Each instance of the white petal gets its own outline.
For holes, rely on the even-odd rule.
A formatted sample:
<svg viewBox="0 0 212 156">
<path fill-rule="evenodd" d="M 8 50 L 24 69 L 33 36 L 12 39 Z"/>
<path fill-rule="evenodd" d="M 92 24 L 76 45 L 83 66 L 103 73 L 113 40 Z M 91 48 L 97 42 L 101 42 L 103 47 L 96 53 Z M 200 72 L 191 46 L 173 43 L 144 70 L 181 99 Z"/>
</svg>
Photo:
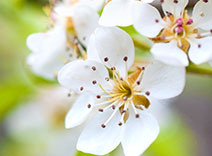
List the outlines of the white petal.
<svg viewBox="0 0 212 156">
<path fill-rule="evenodd" d="M 90 36 L 87 49 L 87 59 L 92 60 L 94 60 L 98 62 L 102 62 L 101 61 L 98 54 L 96 47 L 95 38 L 95 33 L 94 33 Z"/>
<path fill-rule="evenodd" d="M 172 0 L 164 0 L 164 3 L 163 1 L 162 6 L 164 13 L 168 12 L 173 14 L 174 15 L 178 18 L 181 16 L 184 10 L 188 3 L 188 0 L 176 0 L 178 1 Z"/>
<path fill-rule="evenodd" d="M 72 49 L 71 48 L 68 52 L 66 49 L 66 39 L 64 29 L 60 28 L 53 28 L 55 29 L 49 31 L 45 33 L 41 33 L 30 35 L 27 39 L 27 45 L 33 53 L 29 56 L 27 61 L 30 66 L 35 73 L 49 79 L 54 79 L 56 75 L 54 74 L 63 66 L 65 62 L 72 59 L 68 56 L 72 53 Z"/>
<path fill-rule="evenodd" d="M 145 69 L 141 84 L 143 92 L 149 91 L 151 96 L 157 99 L 165 99 L 174 97 L 178 95 L 183 91 L 185 83 L 185 68 L 183 67 L 170 66 L 163 64 L 159 62 L 153 62 L 155 63 L 151 64 Z"/>
<path fill-rule="evenodd" d="M 123 139 L 122 141 L 121 141 L 125 156 L 138 156 L 142 154 L 154 141 L 157 137 L 159 133 L 159 126 L 157 122 L 153 116 L 145 111 L 139 111 L 140 118 L 136 118 L 132 115 L 133 113 L 130 114 L 129 118 L 126 123 Z"/>
<path fill-rule="evenodd" d="M 104 0 L 80 0 L 79 3 L 81 3 L 90 7 L 91 7 L 96 11 L 100 10 L 102 7 L 104 3 Z"/>
<path fill-rule="evenodd" d="M 184 51 L 177 47 L 177 43 L 174 41 L 172 41 L 168 43 L 158 43 L 154 44 L 152 48 L 151 47 L 151 52 L 156 60 L 158 60 L 165 63 L 169 65 L 180 66 L 187 66 L 189 64 L 187 56 Z"/>
<path fill-rule="evenodd" d="M 151 3 L 156 0 L 142 0 L 142 2 L 149 3 Z"/>
<path fill-rule="evenodd" d="M 84 93 L 85 94 L 80 95 L 77 99 L 75 103 L 74 103 L 69 111 L 66 116 L 65 121 L 65 127 L 68 128 L 72 128 L 79 125 L 85 121 L 85 120 L 88 116 L 92 109 L 93 108 L 88 108 L 88 104 L 90 104 L 92 106 L 94 103 L 93 95 Z"/>
<path fill-rule="evenodd" d="M 208 1 L 207 3 L 202 0 L 198 1 L 194 7 L 192 15 L 192 19 L 194 20 L 194 24 L 199 28 L 206 30 L 211 30 L 212 28 L 212 17 L 211 19 L 212 11 L 212 1 Z"/>
<path fill-rule="evenodd" d="M 99 16 L 96 11 L 89 7 L 85 5 L 76 5 L 76 7 L 74 7 L 74 14 L 73 16 L 74 26 L 77 33 L 77 35 L 80 41 L 86 46 L 89 39 L 90 36 L 98 25 Z"/>
<path fill-rule="evenodd" d="M 61 47 L 62 44 L 63 46 L 66 39 L 65 34 L 65 30 L 62 26 L 58 26 L 44 33 L 36 33 L 29 36 L 28 37 L 26 43 L 27 44 L 28 48 L 34 52 L 40 52 L 53 51 Z"/>
<path fill-rule="evenodd" d="M 105 126 L 107 127 L 103 128 L 101 126 L 109 117 L 113 111 L 114 110 L 109 110 L 107 111 L 102 113 L 98 113 L 92 121 L 85 128 L 81 134 L 78 141 L 77 145 L 77 149 L 83 152 L 88 153 L 99 155 L 104 155 L 110 152 L 116 148 L 120 143 L 122 136 L 122 127 L 117 125 L 119 122 L 121 118 L 121 116 L 119 112 L 117 112 L 110 122 Z"/>
<path fill-rule="evenodd" d="M 126 73 L 126 63 L 123 59 L 125 58 L 123 57 L 127 57 L 127 64 L 128 68 L 133 64 L 134 60 L 134 54 L 135 56 L 134 49 L 134 45 L 132 40 L 130 36 L 124 31 L 119 28 L 115 27 L 100 27 L 95 30 L 95 42 L 96 50 L 100 59 L 104 64 L 110 68 L 111 67 L 115 67 L 120 73 L 123 77 Z M 106 57 L 108 60 L 106 63 L 105 60 Z"/>
<path fill-rule="evenodd" d="M 212 57 L 212 37 L 205 37 L 207 38 L 197 39 L 190 43 L 191 45 L 189 51 L 189 56 L 191 61 L 196 64 L 199 64 L 210 61 Z"/>
<path fill-rule="evenodd" d="M 58 76 L 58 80 L 60 84 L 66 88 L 74 91 L 77 92 L 89 91 L 94 93 L 98 93 L 102 91 L 98 85 L 99 82 L 103 87 L 107 81 L 106 82 L 105 78 L 108 77 L 108 72 L 106 68 L 101 64 L 95 61 L 91 61 L 89 60 L 85 61 L 81 60 L 77 60 L 67 64 L 59 71 Z M 93 81 L 96 81 L 95 85 L 94 83 L 93 85 Z M 95 70 L 93 69 L 94 67 L 95 69 Z"/>
<path fill-rule="evenodd" d="M 135 3 L 133 11 L 133 25 L 136 30 L 141 34 L 148 37 L 153 37 L 157 36 L 162 29 L 163 29 L 165 24 L 164 23 L 163 19 L 162 19 L 158 10 L 152 6 L 148 4 L 140 2 L 136 2 L 138 3 Z"/>
<path fill-rule="evenodd" d="M 74 13 L 73 12 L 73 8 L 75 7 L 63 4 L 59 4 L 55 6 L 54 10 L 57 14 L 58 15 L 61 17 L 68 17 L 68 16 L 72 17 Z"/>
<path fill-rule="evenodd" d="M 105 6 L 99 21 L 99 24 L 105 26 L 127 26 L 132 25 L 132 15 L 133 1 L 131 0 L 112 0 Z"/>
</svg>

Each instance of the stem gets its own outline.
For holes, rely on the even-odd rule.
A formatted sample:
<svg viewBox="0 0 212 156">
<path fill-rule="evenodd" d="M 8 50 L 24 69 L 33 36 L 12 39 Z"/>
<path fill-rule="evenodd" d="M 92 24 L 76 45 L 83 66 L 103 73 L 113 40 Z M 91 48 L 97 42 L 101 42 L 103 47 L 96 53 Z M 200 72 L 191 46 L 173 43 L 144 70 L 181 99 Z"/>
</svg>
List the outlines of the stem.
<svg viewBox="0 0 212 156">
<path fill-rule="evenodd" d="M 192 64 L 191 64 L 186 68 L 187 72 L 187 73 L 197 75 L 207 76 L 212 77 L 212 68 L 207 66 L 200 66 L 199 64 L 199 66 Z"/>
</svg>

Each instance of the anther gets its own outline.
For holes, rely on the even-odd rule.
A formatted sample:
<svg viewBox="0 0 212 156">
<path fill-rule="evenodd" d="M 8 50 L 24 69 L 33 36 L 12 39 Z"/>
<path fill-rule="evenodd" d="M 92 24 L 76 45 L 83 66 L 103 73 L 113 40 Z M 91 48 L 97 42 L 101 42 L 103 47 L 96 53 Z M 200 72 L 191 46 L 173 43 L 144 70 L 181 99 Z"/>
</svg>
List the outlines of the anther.
<svg viewBox="0 0 212 156">
<path fill-rule="evenodd" d="M 148 96 L 151 94 L 149 93 L 151 92 L 147 91 L 144 93 Z"/>
<path fill-rule="evenodd" d="M 103 124 L 102 123 L 101 127 L 104 128 L 107 126 Z"/>
<path fill-rule="evenodd" d="M 178 0 L 174 0 L 173 2 L 177 4 L 178 2 Z"/>
<path fill-rule="evenodd" d="M 99 99 L 102 97 L 99 95 L 96 96 L 98 100 Z"/>
<path fill-rule="evenodd" d="M 103 109 L 98 109 L 99 112 L 103 112 Z"/>
<path fill-rule="evenodd" d="M 145 67 L 142 67 L 142 70 L 145 70 Z"/>
<path fill-rule="evenodd" d="M 212 29 L 211 28 L 210 33 L 212 33 Z"/>
<path fill-rule="evenodd" d="M 95 85 L 97 82 L 98 81 L 94 80 L 91 82 Z"/>
<path fill-rule="evenodd" d="M 198 48 L 201 48 L 201 44 L 198 44 Z"/>
<path fill-rule="evenodd" d="M 187 21 L 186 25 L 190 25 L 193 24 L 193 20 L 191 18 Z"/>
<path fill-rule="evenodd" d="M 116 70 L 116 68 L 115 67 L 111 67 L 111 70 Z"/>
<path fill-rule="evenodd" d="M 87 107 L 90 108 L 91 108 L 91 104 L 88 104 Z"/>
<path fill-rule="evenodd" d="M 127 101 L 128 97 L 126 96 L 124 96 L 123 99 L 125 101 Z"/>
<path fill-rule="evenodd" d="M 84 89 L 81 85 L 80 90 L 80 91 L 84 91 L 82 90 Z"/>
<path fill-rule="evenodd" d="M 115 105 L 112 105 L 112 109 L 115 110 L 116 106 L 115 108 Z"/>
<path fill-rule="evenodd" d="M 118 122 L 120 123 L 117 125 L 122 126 L 122 122 Z"/>
<path fill-rule="evenodd" d="M 136 85 L 140 85 L 140 81 L 135 82 L 138 84 Z"/>
<path fill-rule="evenodd" d="M 109 81 L 109 78 L 107 77 L 104 79 L 107 81 Z"/>
<path fill-rule="evenodd" d="M 92 70 L 95 71 L 96 69 L 96 67 L 94 66 L 92 66 Z"/>
<path fill-rule="evenodd" d="M 127 110 L 122 110 L 121 114 L 124 114 L 126 111 Z"/>
<path fill-rule="evenodd" d="M 160 0 L 161 3 L 164 3 L 164 0 Z"/>
<path fill-rule="evenodd" d="M 71 93 L 68 93 L 67 96 L 70 97 L 71 97 Z"/>
<path fill-rule="evenodd" d="M 105 57 L 104 60 L 106 62 L 108 62 L 109 58 L 108 60 L 108 57 Z"/>
<path fill-rule="evenodd" d="M 122 59 L 126 62 L 128 59 L 128 57 L 126 56 Z"/>
<path fill-rule="evenodd" d="M 139 114 L 136 114 L 135 117 L 138 118 L 139 118 Z"/>
<path fill-rule="evenodd" d="M 156 21 L 154 22 L 159 23 L 159 20 L 157 19 L 154 20 Z"/>
<path fill-rule="evenodd" d="M 207 0 L 203 0 L 203 2 L 207 3 L 209 1 Z"/>
<path fill-rule="evenodd" d="M 178 18 L 176 21 L 176 23 L 179 25 L 177 26 L 182 26 L 183 24 L 183 19 L 182 18 Z"/>
<path fill-rule="evenodd" d="M 180 34 L 180 33 L 184 31 L 184 28 L 181 26 L 179 26 L 174 29 L 176 33 Z"/>
</svg>

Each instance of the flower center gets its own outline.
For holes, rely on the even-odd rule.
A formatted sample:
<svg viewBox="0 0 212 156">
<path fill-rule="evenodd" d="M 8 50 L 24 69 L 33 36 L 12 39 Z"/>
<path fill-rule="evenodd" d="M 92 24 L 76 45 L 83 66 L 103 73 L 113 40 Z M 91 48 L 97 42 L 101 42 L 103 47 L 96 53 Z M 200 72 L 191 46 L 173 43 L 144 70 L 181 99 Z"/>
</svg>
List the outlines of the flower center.
<svg viewBox="0 0 212 156">
<path fill-rule="evenodd" d="M 186 10 L 182 16 L 182 17 L 176 19 L 174 15 L 170 14 L 169 14 L 163 18 L 164 20 L 167 24 L 166 26 L 157 37 L 152 39 L 155 42 L 169 42 L 173 40 L 177 41 L 178 45 L 178 47 L 182 49 L 183 51 L 187 53 L 190 45 L 189 42 L 192 38 L 194 38 L 198 36 L 198 30 L 194 28 L 193 21 L 193 20 L 187 13 L 187 11 Z"/>
<path fill-rule="evenodd" d="M 141 82 L 144 72 L 144 67 L 142 68 L 137 68 L 137 71 L 129 75 L 124 78 L 120 77 L 119 73 L 113 68 L 111 69 L 112 75 L 112 79 L 111 81 L 108 77 L 107 80 L 109 84 L 110 84 L 108 89 L 103 88 L 102 84 L 98 84 L 101 89 L 105 92 L 101 95 L 97 95 L 97 100 L 98 98 L 101 102 L 96 105 L 101 107 L 103 108 L 97 109 L 101 112 L 105 112 L 104 111 L 111 108 L 113 109 L 113 113 L 111 115 L 105 123 L 101 125 L 104 129 L 106 126 L 113 117 L 118 110 L 121 115 L 121 118 L 119 123 L 117 124 L 120 126 L 128 120 L 129 114 L 129 106 L 130 108 L 131 106 L 134 111 L 136 119 L 137 118 L 139 118 L 139 114 L 136 109 L 144 110 L 142 109 L 146 109 L 149 107 L 150 103 L 146 96 L 150 96 L 150 92 L 142 92 L 141 86 Z"/>
</svg>

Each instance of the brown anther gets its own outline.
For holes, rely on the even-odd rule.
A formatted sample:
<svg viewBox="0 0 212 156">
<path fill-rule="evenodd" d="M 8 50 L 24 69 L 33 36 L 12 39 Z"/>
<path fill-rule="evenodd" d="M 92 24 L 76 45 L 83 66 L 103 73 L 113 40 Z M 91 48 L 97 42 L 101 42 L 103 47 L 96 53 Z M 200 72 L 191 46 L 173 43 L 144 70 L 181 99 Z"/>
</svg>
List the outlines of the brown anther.
<svg viewBox="0 0 212 156">
<path fill-rule="evenodd" d="M 159 23 L 159 20 L 157 19 L 154 20 L 156 21 L 154 22 Z"/>
<path fill-rule="evenodd" d="M 98 109 L 99 112 L 103 112 L 103 109 Z"/>
<path fill-rule="evenodd" d="M 116 106 L 115 108 L 115 105 L 112 105 L 112 109 L 115 110 Z"/>
<path fill-rule="evenodd" d="M 99 95 L 96 96 L 98 100 L 99 99 L 102 97 Z"/>
<path fill-rule="evenodd" d="M 107 81 L 109 81 L 109 78 L 107 77 L 104 79 Z"/>
<path fill-rule="evenodd" d="M 108 60 L 108 57 L 105 57 L 104 60 L 106 62 L 108 62 L 109 58 Z"/>
<path fill-rule="evenodd" d="M 102 123 L 101 127 L 104 128 L 107 126 L 103 124 Z"/>
<path fill-rule="evenodd" d="M 126 110 L 123 110 L 121 113 L 124 114 L 122 113 L 126 113 Z"/>
<path fill-rule="evenodd" d="M 177 4 L 178 2 L 178 0 L 174 0 L 173 2 Z"/>
<path fill-rule="evenodd" d="M 84 91 L 82 90 L 84 89 L 81 85 L 80 90 L 80 91 Z"/>
<path fill-rule="evenodd" d="M 135 82 L 138 84 L 136 85 L 140 85 L 140 81 Z"/>
<path fill-rule="evenodd" d="M 97 82 L 98 81 L 94 80 L 91 82 L 95 85 Z"/>
<path fill-rule="evenodd" d="M 126 56 L 122 59 L 126 62 L 128 59 L 128 57 Z"/>
<path fill-rule="evenodd" d="M 135 117 L 138 118 L 139 118 L 139 114 L 136 114 Z"/>
<path fill-rule="evenodd" d="M 149 93 L 151 92 L 147 91 L 144 93 L 148 96 L 151 94 Z"/>
<path fill-rule="evenodd" d="M 122 126 L 122 122 L 118 122 L 120 123 L 117 125 Z"/>
<path fill-rule="evenodd" d="M 116 70 L 116 68 L 115 67 L 111 67 L 111 70 Z"/>
<path fill-rule="evenodd" d="M 142 67 L 142 70 L 145 70 L 145 67 Z"/>
<path fill-rule="evenodd" d="M 88 104 L 87 107 L 90 108 L 91 108 L 91 104 Z"/>
<path fill-rule="evenodd" d="M 201 48 L 201 44 L 198 44 L 198 48 Z"/>
<path fill-rule="evenodd" d="M 209 1 L 207 0 L 203 0 L 203 2 L 207 3 Z"/>
<path fill-rule="evenodd" d="M 96 69 L 96 67 L 94 66 L 92 66 L 92 70 L 95 71 Z"/>
<path fill-rule="evenodd" d="M 71 93 L 68 93 L 67 96 L 70 97 L 71 97 Z"/>
</svg>

